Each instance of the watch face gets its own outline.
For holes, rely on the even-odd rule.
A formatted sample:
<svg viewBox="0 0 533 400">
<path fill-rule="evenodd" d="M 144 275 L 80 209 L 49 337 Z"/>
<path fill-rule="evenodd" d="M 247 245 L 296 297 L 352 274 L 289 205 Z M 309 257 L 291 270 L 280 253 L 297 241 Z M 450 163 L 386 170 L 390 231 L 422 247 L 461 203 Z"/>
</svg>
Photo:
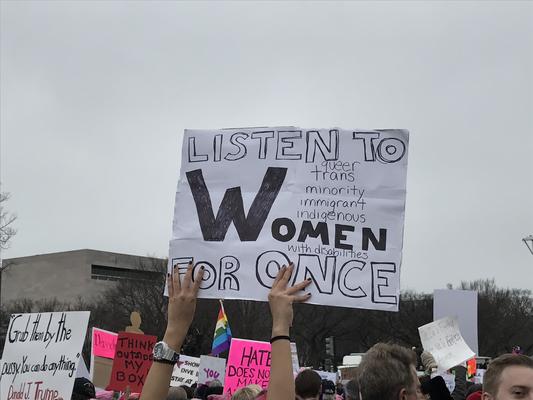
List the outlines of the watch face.
<svg viewBox="0 0 533 400">
<path fill-rule="evenodd" d="M 161 358 L 163 354 L 163 344 L 161 343 L 157 343 L 154 347 L 153 353 L 155 358 Z"/>
</svg>

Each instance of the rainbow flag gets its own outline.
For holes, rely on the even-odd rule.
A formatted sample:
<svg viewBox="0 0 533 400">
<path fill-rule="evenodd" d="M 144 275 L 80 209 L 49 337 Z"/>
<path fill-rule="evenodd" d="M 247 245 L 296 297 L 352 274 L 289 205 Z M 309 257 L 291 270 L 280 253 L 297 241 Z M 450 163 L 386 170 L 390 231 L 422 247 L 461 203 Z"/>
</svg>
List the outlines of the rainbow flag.
<svg viewBox="0 0 533 400">
<path fill-rule="evenodd" d="M 215 329 L 214 337 L 213 341 L 211 355 L 217 355 L 229 349 L 232 337 L 232 336 L 228 321 L 223 305 L 222 301 L 220 301 L 220 309 Z"/>
</svg>

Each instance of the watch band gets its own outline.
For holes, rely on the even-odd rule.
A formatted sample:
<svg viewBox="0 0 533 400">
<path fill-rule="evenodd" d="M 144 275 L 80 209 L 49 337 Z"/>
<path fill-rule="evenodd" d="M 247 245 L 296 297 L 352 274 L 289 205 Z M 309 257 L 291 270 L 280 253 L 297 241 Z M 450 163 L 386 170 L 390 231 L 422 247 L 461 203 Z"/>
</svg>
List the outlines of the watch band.
<svg viewBox="0 0 533 400">
<path fill-rule="evenodd" d="M 288 340 L 290 343 L 290 337 L 285 335 L 279 335 L 281 336 L 276 336 L 271 338 L 270 341 L 271 344 L 275 342 L 275 341 L 282 340 Z"/>
<path fill-rule="evenodd" d="M 174 365 L 178 362 L 177 361 L 173 361 L 162 359 L 153 359 L 153 363 L 154 362 L 162 363 L 170 365 Z"/>
<path fill-rule="evenodd" d="M 175 365 L 179 360 L 179 353 L 174 350 L 168 346 L 168 344 L 163 341 L 159 341 L 161 342 L 156 343 L 153 350 L 153 361 L 165 363 Z"/>
</svg>

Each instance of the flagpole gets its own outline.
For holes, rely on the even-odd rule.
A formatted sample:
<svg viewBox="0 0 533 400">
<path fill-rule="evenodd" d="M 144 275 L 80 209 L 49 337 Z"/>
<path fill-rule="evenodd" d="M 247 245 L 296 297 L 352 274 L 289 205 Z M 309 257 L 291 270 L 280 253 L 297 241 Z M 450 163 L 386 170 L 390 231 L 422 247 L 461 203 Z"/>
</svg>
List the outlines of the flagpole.
<svg viewBox="0 0 533 400">
<path fill-rule="evenodd" d="M 227 350 L 230 346 L 232 334 L 229 326 L 229 322 L 226 315 L 223 303 L 223 299 L 219 299 L 220 308 L 217 319 L 217 322 L 215 326 L 215 335 L 214 333 L 211 355 L 220 357 L 220 353 Z"/>
<path fill-rule="evenodd" d="M 225 312 L 223 304 L 223 300 L 221 299 L 219 299 L 219 302 L 223 313 L 225 314 Z M 216 357 L 218 358 L 220 357 L 220 353 L 216 354 Z"/>
</svg>

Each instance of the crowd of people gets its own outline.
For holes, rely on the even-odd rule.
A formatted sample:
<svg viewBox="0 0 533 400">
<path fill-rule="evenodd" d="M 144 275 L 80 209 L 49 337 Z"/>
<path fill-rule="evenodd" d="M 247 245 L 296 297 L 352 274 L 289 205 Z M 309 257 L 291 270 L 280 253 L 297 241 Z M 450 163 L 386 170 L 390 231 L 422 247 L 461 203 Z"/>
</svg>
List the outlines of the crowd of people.
<svg viewBox="0 0 533 400">
<path fill-rule="evenodd" d="M 377 343 L 365 354 L 357 371 L 357 377 L 341 384 L 321 379 L 316 370 L 304 369 L 294 378 L 292 366 L 289 331 L 293 320 L 293 303 L 307 301 L 311 295 L 301 293 L 312 281 L 306 280 L 290 287 L 289 282 L 294 266 L 290 264 L 281 268 L 272 286 L 268 299 L 272 316 L 271 365 L 269 385 L 266 389 L 254 384 L 238 389 L 232 394 L 224 394 L 222 384 L 218 381 L 192 387 L 169 387 L 173 370 L 174 363 L 155 359 L 144 385 L 140 400 L 184 400 L 188 399 L 211 400 L 420 400 L 424 399 L 439 400 L 533 400 L 533 358 L 520 354 L 505 354 L 491 361 L 485 374 L 482 385 L 467 381 L 467 369 L 461 365 L 454 367 L 455 387 L 451 393 L 441 375 L 431 374 L 439 368 L 431 353 L 423 352 L 418 358 L 414 350 L 395 344 Z M 168 348 L 179 351 L 194 317 L 197 295 L 203 275 L 202 268 L 193 281 L 192 264 L 182 279 L 177 269 L 168 276 L 168 322 L 163 341 Z M 86 400 L 92 396 L 76 395 L 76 386 L 73 400 Z M 422 364 L 425 372 L 421 377 L 417 372 L 417 364 Z"/>
</svg>

